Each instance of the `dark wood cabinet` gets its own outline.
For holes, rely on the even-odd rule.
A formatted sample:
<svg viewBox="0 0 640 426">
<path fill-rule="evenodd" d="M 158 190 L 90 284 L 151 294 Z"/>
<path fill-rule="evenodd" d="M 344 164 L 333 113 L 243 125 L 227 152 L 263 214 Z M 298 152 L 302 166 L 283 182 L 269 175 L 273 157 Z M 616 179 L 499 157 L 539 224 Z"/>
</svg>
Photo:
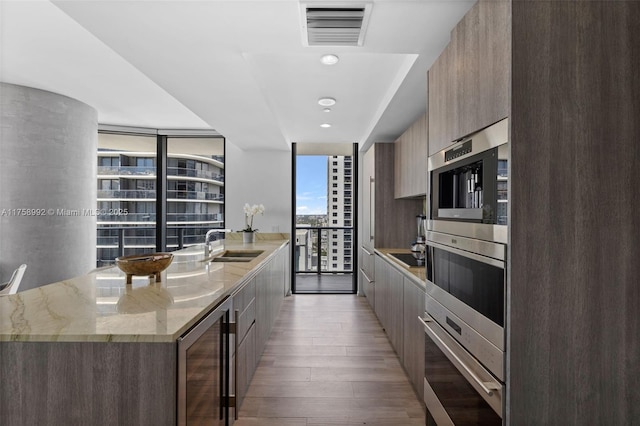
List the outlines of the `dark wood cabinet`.
<svg viewBox="0 0 640 426">
<path fill-rule="evenodd" d="M 512 2 L 513 56 L 511 130 L 511 182 L 510 307 L 509 402 L 510 424 L 631 425 L 640 422 L 640 261 L 640 200 L 636 183 L 640 164 L 640 79 L 640 3 L 634 1 Z"/>
<path fill-rule="evenodd" d="M 395 198 L 421 197 L 426 195 L 427 183 L 427 174 L 426 165 L 428 149 L 428 116 L 426 112 L 408 128 L 394 143 L 394 184 Z"/>
<path fill-rule="evenodd" d="M 509 93 L 511 56 L 510 43 L 510 2 L 481 0 L 468 12 L 452 31 L 450 42 L 428 72 L 429 155 L 436 153 L 461 138 L 490 125 L 508 116 L 510 107 Z"/>
<path fill-rule="evenodd" d="M 256 278 L 253 278 L 233 294 L 233 303 L 235 322 L 235 334 L 234 338 L 235 348 L 235 364 L 234 387 L 233 391 L 236 397 L 236 407 L 241 407 L 247 390 L 256 368 L 257 364 L 255 351 L 256 345 Z"/>
<path fill-rule="evenodd" d="M 434 63 L 428 72 L 428 119 L 429 123 L 428 134 L 428 154 L 430 155 L 443 149 L 451 143 L 454 139 L 454 122 L 456 121 L 454 103 L 455 83 L 454 74 L 452 71 L 452 56 L 453 46 L 449 44 Z"/>
<path fill-rule="evenodd" d="M 425 340 L 425 334 L 421 323 L 419 322 L 418 317 L 423 317 L 425 310 L 425 288 L 417 284 L 410 278 L 405 276 L 403 281 L 404 285 L 403 308 L 403 344 L 404 346 L 402 363 L 413 386 L 422 401 L 424 397 L 424 389 L 423 382 L 424 378 Z"/>
<path fill-rule="evenodd" d="M 403 275 L 389 264 L 378 257 L 375 262 L 376 286 L 375 312 L 383 327 L 391 344 L 398 355 L 399 359 L 403 359 L 403 307 L 404 296 L 403 279 Z"/>
<path fill-rule="evenodd" d="M 425 288 L 416 282 L 417 278 L 380 254 L 375 255 L 376 293 L 374 310 L 410 381 L 417 395 L 422 399 L 424 395 L 424 388 L 423 384 L 424 376 L 425 333 L 417 317 L 425 314 Z"/>
<path fill-rule="evenodd" d="M 363 233 L 361 244 L 371 252 L 376 247 L 409 247 L 416 236 L 416 215 L 422 214 L 424 209 L 422 199 L 396 199 L 394 192 L 394 164 L 395 152 L 393 143 L 376 143 L 364 154 L 363 175 Z"/>
<path fill-rule="evenodd" d="M 279 251 L 274 259 L 264 267 L 256 277 L 256 346 L 255 350 L 256 358 L 256 365 L 261 357 L 276 320 L 278 314 L 282 305 L 287 287 L 287 283 L 289 270 L 289 251 L 288 245 Z"/>
<path fill-rule="evenodd" d="M 252 278 L 233 294 L 234 309 L 236 320 L 236 339 L 235 368 L 236 376 L 234 381 L 235 385 L 236 404 L 237 410 L 241 407 L 254 374 L 271 332 L 289 286 L 288 276 L 289 272 L 289 246 L 287 245 L 276 253 L 273 259 L 269 262 Z"/>
<path fill-rule="evenodd" d="M 257 366 L 256 357 L 256 326 L 254 322 L 249 329 L 237 347 L 236 358 L 236 370 L 237 378 L 235 382 L 236 388 L 235 387 L 236 404 L 237 410 L 241 407 Z"/>
<path fill-rule="evenodd" d="M 374 298 L 377 298 L 375 263 L 373 253 L 375 247 L 409 247 L 416 237 L 416 215 L 424 213 L 423 199 L 396 199 L 394 191 L 394 177 L 395 149 L 393 143 L 377 143 L 372 146 L 363 154 L 363 173 L 362 220 L 359 257 L 361 267 L 359 273 L 359 283 L 371 305 L 375 306 Z"/>
<path fill-rule="evenodd" d="M 484 128 L 509 116 L 510 108 L 511 42 L 511 20 L 510 16 L 511 10 L 510 1 L 489 1 L 483 0 L 479 2 L 478 57 L 478 103 L 474 106 L 477 121 L 472 128 L 465 129 L 461 134 L 466 135 L 479 129 Z"/>
<path fill-rule="evenodd" d="M 479 91 L 479 66 L 480 48 L 479 37 L 481 26 L 479 16 L 480 3 L 476 3 L 456 26 L 452 31 L 450 44 L 452 57 L 450 71 L 454 75 L 453 100 L 453 107 L 455 111 L 453 118 L 453 139 L 449 143 L 479 129 L 479 113 L 477 109 L 482 102 Z"/>
<path fill-rule="evenodd" d="M 0 343 L 0 360 L 1 396 L 0 401 L 1 423 L 14 426 L 49 425 L 53 426 L 82 425 L 113 425 L 130 424 L 154 426 L 158 425 L 175 426 L 177 417 L 177 343 L 65 342 L 4 342 Z"/>
</svg>

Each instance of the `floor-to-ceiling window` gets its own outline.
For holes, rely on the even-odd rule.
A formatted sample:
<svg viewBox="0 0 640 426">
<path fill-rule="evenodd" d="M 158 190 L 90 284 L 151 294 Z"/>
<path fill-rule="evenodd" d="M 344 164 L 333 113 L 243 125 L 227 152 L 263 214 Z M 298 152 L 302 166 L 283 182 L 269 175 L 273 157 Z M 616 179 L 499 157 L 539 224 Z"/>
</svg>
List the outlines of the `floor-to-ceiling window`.
<svg viewBox="0 0 640 426">
<path fill-rule="evenodd" d="M 355 267 L 353 245 L 356 226 L 355 219 L 355 178 L 353 145 L 339 146 L 313 146 L 296 144 L 294 150 L 295 178 L 295 206 L 296 210 L 294 264 L 296 269 L 292 289 L 297 293 L 354 293 L 356 288 L 353 272 Z"/>
<path fill-rule="evenodd" d="M 222 138 L 189 138 L 169 137 L 167 143 L 168 150 L 167 159 L 167 250 L 174 250 L 181 247 L 202 243 L 208 230 L 214 228 L 224 228 L 224 178 L 225 174 L 224 151 L 224 142 Z"/>
<path fill-rule="evenodd" d="M 224 227 L 224 138 L 217 136 L 204 136 L 192 137 L 105 131 L 99 133 L 97 159 L 98 163 L 97 182 L 98 188 L 97 211 L 97 266 L 113 264 L 117 256 L 146 253 L 161 250 L 171 251 L 203 242 L 208 229 Z"/>
</svg>

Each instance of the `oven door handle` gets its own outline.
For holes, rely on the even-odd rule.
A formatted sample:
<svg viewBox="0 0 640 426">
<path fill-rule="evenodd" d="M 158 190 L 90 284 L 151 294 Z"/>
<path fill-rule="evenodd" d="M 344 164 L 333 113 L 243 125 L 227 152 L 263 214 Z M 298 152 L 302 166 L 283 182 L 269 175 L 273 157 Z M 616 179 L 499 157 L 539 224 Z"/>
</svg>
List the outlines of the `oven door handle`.
<svg viewBox="0 0 640 426">
<path fill-rule="evenodd" d="M 505 267 L 505 262 L 496 258 L 484 255 L 485 254 L 479 254 L 454 247 L 449 246 L 429 239 L 427 237 L 426 246 L 432 249 L 437 248 L 447 252 L 451 253 L 484 263 L 488 264 L 504 269 Z"/>
<path fill-rule="evenodd" d="M 488 396 L 493 396 L 493 391 L 502 389 L 499 385 L 489 382 L 484 382 L 460 359 L 434 331 L 428 323 L 434 321 L 430 318 L 424 319 L 418 315 L 418 318 L 424 327 L 429 337 L 438 341 L 441 349 L 445 349 L 447 353 L 447 357 L 453 361 L 458 366 L 464 369 L 467 374 L 473 379 Z"/>
</svg>

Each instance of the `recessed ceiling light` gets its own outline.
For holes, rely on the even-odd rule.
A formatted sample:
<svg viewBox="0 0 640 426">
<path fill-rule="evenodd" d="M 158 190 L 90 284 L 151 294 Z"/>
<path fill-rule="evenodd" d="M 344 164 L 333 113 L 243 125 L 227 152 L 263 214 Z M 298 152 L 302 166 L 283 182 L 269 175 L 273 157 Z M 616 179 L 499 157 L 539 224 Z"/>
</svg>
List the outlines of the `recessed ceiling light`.
<svg viewBox="0 0 640 426">
<path fill-rule="evenodd" d="M 331 112 L 331 108 L 325 108 L 322 110 L 326 113 L 327 113 Z"/>
<path fill-rule="evenodd" d="M 334 54 L 326 54 L 321 57 L 321 63 L 327 65 L 332 65 L 336 64 L 339 60 L 338 56 Z"/>
<path fill-rule="evenodd" d="M 332 106 L 336 104 L 336 100 L 333 98 L 327 97 L 323 97 L 325 98 L 321 98 L 318 100 L 318 104 L 325 107 Z"/>
<path fill-rule="evenodd" d="M 331 124 L 327 123 L 324 123 L 319 126 L 323 128 L 327 128 L 331 127 Z"/>
</svg>

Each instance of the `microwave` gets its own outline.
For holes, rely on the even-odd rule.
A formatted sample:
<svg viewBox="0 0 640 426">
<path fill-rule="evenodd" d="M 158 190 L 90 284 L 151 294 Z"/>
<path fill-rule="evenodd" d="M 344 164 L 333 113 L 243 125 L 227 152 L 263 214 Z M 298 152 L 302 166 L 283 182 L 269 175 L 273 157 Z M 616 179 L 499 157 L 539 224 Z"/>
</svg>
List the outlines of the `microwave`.
<svg viewBox="0 0 640 426">
<path fill-rule="evenodd" d="M 428 160 L 430 209 L 427 230 L 458 235 L 506 244 L 509 209 L 508 202 L 509 151 L 508 136 L 508 119 L 504 119 L 465 138 L 451 146 L 431 155 Z"/>
</svg>

